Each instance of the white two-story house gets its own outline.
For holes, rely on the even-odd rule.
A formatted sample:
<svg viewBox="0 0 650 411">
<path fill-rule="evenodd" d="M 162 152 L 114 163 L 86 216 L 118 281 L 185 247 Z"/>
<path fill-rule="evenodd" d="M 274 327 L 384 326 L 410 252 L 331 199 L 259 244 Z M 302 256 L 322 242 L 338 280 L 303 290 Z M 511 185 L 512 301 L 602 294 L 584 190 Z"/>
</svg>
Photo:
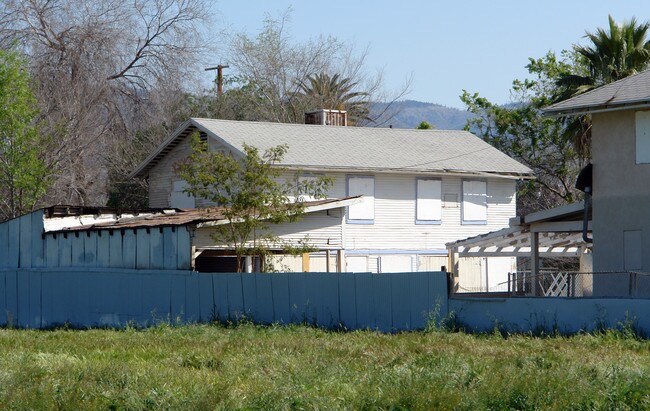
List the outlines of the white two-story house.
<svg viewBox="0 0 650 411">
<path fill-rule="evenodd" d="M 507 227 L 510 218 L 516 215 L 516 180 L 532 177 L 531 170 L 507 156 L 474 135 L 466 131 L 420 130 L 233 121 L 193 118 L 183 124 L 131 174 L 135 177 L 148 179 L 150 207 L 173 207 L 186 208 L 206 206 L 201 200 L 188 197 L 183 191 L 187 185 L 174 173 L 174 165 L 190 153 L 190 135 L 197 131 L 208 141 L 209 150 L 223 150 L 243 156 L 243 143 L 264 150 L 283 143 L 289 147 L 281 166 L 290 171 L 286 177 L 293 179 L 314 175 L 327 175 L 335 180 L 328 197 L 341 199 L 363 196 L 345 207 L 311 211 L 298 222 L 275 227 L 275 232 L 283 238 L 302 238 L 305 234 L 320 251 L 311 255 L 306 266 L 305 258 L 287 263 L 293 270 L 330 271 L 381 272 L 439 270 L 448 262 L 445 243 Z M 210 237 L 210 227 L 197 227 L 192 234 L 195 255 L 221 249 Z M 512 266 L 512 258 L 497 263 Z"/>
</svg>

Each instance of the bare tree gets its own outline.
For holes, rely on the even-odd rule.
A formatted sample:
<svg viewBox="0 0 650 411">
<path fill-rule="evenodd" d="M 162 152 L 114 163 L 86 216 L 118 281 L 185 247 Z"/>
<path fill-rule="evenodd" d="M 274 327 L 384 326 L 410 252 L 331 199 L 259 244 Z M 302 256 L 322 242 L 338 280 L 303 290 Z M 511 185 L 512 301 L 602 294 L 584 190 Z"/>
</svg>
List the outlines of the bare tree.
<svg viewBox="0 0 650 411">
<path fill-rule="evenodd" d="M 410 88 L 410 79 L 406 82 L 404 88 L 392 96 L 388 96 L 383 89 L 383 77 L 381 72 L 369 73 L 366 66 L 366 60 L 369 49 L 358 50 L 332 36 L 322 36 L 302 42 L 293 42 L 288 32 L 291 10 L 289 9 L 278 19 L 267 16 L 263 30 L 254 38 L 244 33 L 238 33 L 231 37 L 227 58 L 230 65 L 238 77 L 239 85 L 247 87 L 252 98 L 247 104 L 253 106 L 254 119 L 279 122 L 302 122 L 304 111 L 323 107 L 309 107 L 314 98 L 305 98 L 304 85 L 310 83 L 310 78 L 323 75 L 345 79 L 354 86 L 347 92 L 362 95 L 369 101 L 393 101 L 403 96 Z M 360 125 L 374 122 L 377 118 L 373 118 L 356 124 Z"/>
<path fill-rule="evenodd" d="M 120 152 L 114 148 L 135 139 L 138 132 L 157 124 L 174 122 L 169 117 L 169 107 L 177 103 L 177 97 L 192 80 L 191 72 L 198 72 L 204 52 L 208 50 L 202 25 L 209 17 L 208 8 L 204 0 L 138 0 L 127 2 L 115 0 L 6 0 L 0 4 L 0 44 L 18 44 L 30 59 L 32 74 L 38 85 L 37 93 L 46 130 L 58 143 L 50 154 L 52 164 L 56 164 L 56 182 L 46 201 L 77 204 L 104 204 L 106 197 L 110 153 Z M 175 97 L 168 100 L 156 99 L 151 96 L 162 94 Z"/>
</svg>

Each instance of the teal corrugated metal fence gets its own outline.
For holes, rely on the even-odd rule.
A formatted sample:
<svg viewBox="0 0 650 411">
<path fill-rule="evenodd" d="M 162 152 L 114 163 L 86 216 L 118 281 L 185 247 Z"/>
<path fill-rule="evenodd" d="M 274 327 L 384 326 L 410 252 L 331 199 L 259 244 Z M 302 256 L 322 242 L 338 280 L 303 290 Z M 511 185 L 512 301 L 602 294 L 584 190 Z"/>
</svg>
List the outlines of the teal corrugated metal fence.
<svg viewBox="0 0 650 411">
<path fill-rule="evenodd" d="M 424 328 L 431 313 L 447 314 L 447 286 L 445 273 L 435 272 L 371 274 L 367 273 L 294 273 L 248 274 L 200 273 L 186 271 L 97 269 L 43 269 L 0 270 L 0 325 L 36 328 L 46 328 L 68 323 L 76 327 L 121 326 L 128 324 L 150 325 L 160 321 L 182 322 L 235 321 L 245 318 L 258 323 L 306 323 L 328 328 L 373 329 L 389 332 Z"/>
</svg>

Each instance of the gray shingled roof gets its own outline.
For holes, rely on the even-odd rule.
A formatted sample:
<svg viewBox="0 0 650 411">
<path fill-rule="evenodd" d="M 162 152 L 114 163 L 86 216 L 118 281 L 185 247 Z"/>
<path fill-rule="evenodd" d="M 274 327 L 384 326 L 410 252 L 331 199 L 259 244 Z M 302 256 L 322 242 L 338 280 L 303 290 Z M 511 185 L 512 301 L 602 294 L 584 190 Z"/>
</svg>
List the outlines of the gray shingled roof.
<svg viewBox="0 0 650 411">
<path fill-rule="evenodd" d="M 464 131 L 456 131 L 349 127 L 220 120 L 194 118 L 187 122 L 133 172 L 133 176 L 144 176 L 177 141 L 188 134 L 187 129 L 194 127 L 220 142 L 238 151 L 242 151 L 243 144 L 254 146 L 262 150 L 281 144 L 287 144 L 289 148 L 283 160 L 282 166 L 316 170 L 331 170 L 388 171 L 484 173 L 523 176 L 532 176 L 532 170 L 512 159 L 471 133 Z"/>
<path fill-rule="evenodd" d="M 591 112 L 605 111 L 650 106 L 650 69 L 637 74 L 600 87 L 593 90 L 547 107 L 543 109 L 544 113 L 549 115 L 580 114 Z"/>
</svg>

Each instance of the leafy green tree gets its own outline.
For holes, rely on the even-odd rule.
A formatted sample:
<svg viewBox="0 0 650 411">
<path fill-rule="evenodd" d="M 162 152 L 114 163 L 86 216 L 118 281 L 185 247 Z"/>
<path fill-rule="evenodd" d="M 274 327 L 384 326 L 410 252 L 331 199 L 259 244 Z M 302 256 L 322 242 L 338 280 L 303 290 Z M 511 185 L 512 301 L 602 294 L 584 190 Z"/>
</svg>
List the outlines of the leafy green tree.
<svg viewBox="0 0 650 411">
<path fill-rule="evenodd" d="M 244 158 L 232 154 L 208 150 L 207 143 L 200 140 L 198 134 L 192 137 L 192 152 L 187 159 L 177 166 L 177 173 L 189 184 L 186 192 L 221 207 L 219 211 L 225 216 L 226 224 L 215 226 L 212 237 L 216 244 L 225 246 L 234 251 L 237 257 L 237 266 L 240 271 L 243 256 L 259 256 L 263 266 L 272 248 L 281 248 L 285 253 L 294 254 L 312 251 L 307 237 L 296 244 L 283 241 L 272 233 L 271 225 L 296 221 L 305 213 L 304 196 L 323 199 L 332 183 L 331 179 L 324 177 L 292 180 L 282 182 L 282 178 L 288 174 L 287 170 L 278 166 L 288 149 L 285 144 L 273 147 L 261 153 L 256 147 L 244 145 Z"/>
<path fill-rule="evenodd" d="M 422 121 L 418 126 L 416 129 L 425 130 L 433 129 L 434 127 L 429 123 L 425 121 Z"/>
<path fill-rule="evenodd" d="M 36 100 L 32 92 L 30 78 L 21 55 L 14 51 L 0 50 L 0 218 L 6 219 L 15 217 L 33 210 L 39 200 L 45 193 L 51 181 L 49 166 L 45 160 L 48 148 L 48 140 L 40 134 L 36 122 L 38 113 Z"/>
<path fill-rule="evenodd" d="M 595 88 L 637 73 L 648 68 L 650 61 L 650 42 L 647 37 L 650 26 L 649 22 L 639 23 L 633 18 L 618 25 L 613 18 L 609 16 L 608 27 L 609 31 L 599 27 L 594 33 L 587 32 L 585 36 L 589 41 L 588 45 L 573 45 L 572 56 L 575 62 L 573 70 L 560 74 L 555 82 L 554 103 L 591 90 Z M 575 150 L 584 155 L 588 155 L 590 151 L 591 133 L 591 123 L 590 116 L 583 115 L 570 117 L 564 120 L 566 126 L 564 132 L 565 137 L 573 142 Z"/>
<path fill-rule="evenodd" d="M 600 27 L 593 33 L 587 32 L 585 36 L 591 44 L 584 46 L 574 45 L 574 50 L 581 63 L 586 67 L 586 72 L 561 76 L 558 80 L 558 89 L 561 93 L 557 98 L 562 99 L 591 90 L 596 87 L 618 80 L 645 70 L 650 62 L 650 42 L 647 37 L 650 26 L 649 22 L 639 23 L 633 18 L 618 25 L 610 15 L 608 19 L 608 31 Z"/>
<path fill-rule="evenodd" d="M 571 55 L 566 52 L 563 59 L 557 60 L 555 53 L 550 52 L 542 59 L 531 59 L 526 67 L 533 79 L 514 80 L 511 92 L 516 103 L 508 106 L 497 105 L 478 95 L 464 91 L 460 99 L 475 116 L 469 120 L 466 128 L 475 132 L 489 143 L 532 169 L 536 178 L 519 184 L 518 195 L 518 209 L 520 213 L 526 213 L 576 201 L 581 194 L 573 187 L 578 172 L 589 160 L 589 156 L 577 151 L 571 139 L 566 137 L 567 119 L 545 117 L 540 110 L 554 101 L 557 80 L 560 76 L 574 72 L 575 61 L 571 61 Z"/>
<path fill-rule="evenodd" d="M 511 93 L 516 103 L 506 106 L 496 105 L 478 95 L 464 91 L 461 99 L 476 117 L 470 120 L 467 127 L 475 131 L 488 142 L 531 168 L 535 173 L 536 179 L 519 185 L 519 211 L 525 213 L 580 200 L 581 193 L 573 187 L 578 171 L 590 161 L 591 119 L 589 115 L 553 118 L 543 116 L 541 109 L 551 104 L 647 69 L 650 62 L 650 45 L 647 39 L 648 23 L 638 23 L 634 18 L 619 25 L 609 16 L 609 31 L 599 28 L 593 33 L 587 32 L 586 36 L 590 44 L 586 46 L 575 45 L 571 51 L 563 51 L 559 59 L 553 51 L 538 59 L 530 59 L 527 68 L 532 78 L 524 80 L 514 80 Z"/>
</svg>

